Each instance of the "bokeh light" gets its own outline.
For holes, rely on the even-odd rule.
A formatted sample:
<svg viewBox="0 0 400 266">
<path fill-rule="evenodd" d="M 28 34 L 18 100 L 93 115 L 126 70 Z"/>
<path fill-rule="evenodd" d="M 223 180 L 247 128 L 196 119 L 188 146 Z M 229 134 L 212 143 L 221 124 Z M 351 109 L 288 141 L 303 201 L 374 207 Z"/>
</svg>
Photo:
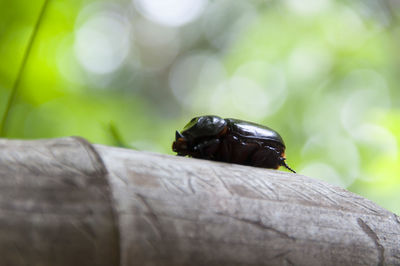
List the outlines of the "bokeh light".
<svg viewBox="0 0 400 266">
<path fill-rule="evenodd" d="M 331 5 L 331 1 L 329 0 L 307 0 L 301 1 L 291 0 L 288 0 L 284 1 L 289 9 L 294 12 L 298 14 L 305 15 L 309 15 L 316 14 L 320 13 L 329 9 Z"/>
<path fill-rule="evenodd" d="M 136 58 L 139 62 L 140 68 L 150 70 L 160 70 L 171 65 L 180 50 L 180 37 L 179 33 L 176 29 L 157 24 L 151 21 L 142 18 L 136 20 L 134 29 L 135 35 L 137 39 L 135 44 L 138 52 Z"/>
<path fill-rule="evenodd" d="M 331 69 L 332 68 L 333 60 L 331 53 L 322 43 L 315 43 L 309 40 L 307 40 L 297 45 L 290 54 L 288 60 L 288 71 L 291 79 L 304 83 L 313 81 L 317 78 L 326 77 Z"/>
<path fill-rule="evenodd" d="M 219 49 L 228 49 L 232 43 L 234 43 L 246 29 L 254 20 L 258 15 L 254 5 L 249 1 L 238 1 L 220 0 L 211 2 L 209 6 L 205 11 L 201 24 L 203 32 L 210 44 Z"/>
<path fill-rule="evenodd" d="M 74 46 L 76 55 L 79 61 L 86 70 L 98 74 L 105 74 L 115 71 L 123 62 L 126 58 L 129 52 L 130 42 L 130 29 L 129 24 L 122 15 L 114 12 L 103 12 L 95 14 L 81 26 L 79 28 L 76 32 L 76 40 Z"/>
<path fill-rule="evenodd" d="M 139 12 L 147 18 L 163 25 L 175 27 L 177 26 L 181 26 L 192 21 L 198 17 L 202 12 L 207 4 L 208 0 L 165 0 L 161 1 L 157 0 L 133 0 Z"/>
</svg>

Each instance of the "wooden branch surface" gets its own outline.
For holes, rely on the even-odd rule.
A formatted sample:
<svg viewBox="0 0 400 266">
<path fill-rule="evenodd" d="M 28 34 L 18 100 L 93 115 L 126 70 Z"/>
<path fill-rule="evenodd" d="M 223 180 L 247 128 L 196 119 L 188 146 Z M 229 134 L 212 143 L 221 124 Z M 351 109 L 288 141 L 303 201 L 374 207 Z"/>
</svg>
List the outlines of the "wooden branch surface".
<svg viewBox="0 0 400 266">
<path fill-rule="evenodd" d="M 400 218 L 366 199 L 342 189 L 302 175 L 279 171 L 143 152 L 90 144 L 82 138 L 59 139 L 32 141 L 0 140 L 0 265 L 173 265 L 400 265 Z"/>
</svg>

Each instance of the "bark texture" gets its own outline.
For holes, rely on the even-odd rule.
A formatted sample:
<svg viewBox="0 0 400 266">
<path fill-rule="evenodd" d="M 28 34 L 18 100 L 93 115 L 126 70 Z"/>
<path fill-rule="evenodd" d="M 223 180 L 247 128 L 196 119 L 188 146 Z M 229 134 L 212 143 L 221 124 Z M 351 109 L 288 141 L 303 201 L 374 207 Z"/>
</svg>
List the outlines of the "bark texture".
<svg viewBox="0 0 400 266">
<path fill-rule="evenodd" d="M 91 144 L 81 138 L 30 141 L 0 140 L 0 265 L 124 265 L 359 265 L 400 265 L 400 218 L 370 201 L 345 190 L 299 174 L 143 152 Z"/>
</svg>

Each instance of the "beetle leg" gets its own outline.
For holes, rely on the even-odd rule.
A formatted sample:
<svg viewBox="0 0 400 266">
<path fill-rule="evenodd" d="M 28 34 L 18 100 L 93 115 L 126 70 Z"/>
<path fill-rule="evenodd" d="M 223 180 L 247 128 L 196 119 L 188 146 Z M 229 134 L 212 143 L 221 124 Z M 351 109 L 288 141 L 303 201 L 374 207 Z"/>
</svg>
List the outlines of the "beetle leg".
<svg viewBox="0 0 400 266">
<path fill-rule="evenodd" d="M 282 157 L 280 157 L 280 164 L 286 168 L 294 173 L 296 173 L 296 171 L 295 171 L 288 166 L 285 161 L 286 159 Z"/>
<path fill-rule="evenodd" d="M 232 136 L 229 136 L 228 134 L 228 136 L 222 139 L 221 145 L 217 160 L 225 162 L 230 162 L 232 146 L 231 144 L 231 140 Z"/>
<path fill-rule="evenodd" d="M 176 152 L 178 156 L 183 156 L 187 155 L 187 142 L 183 135 L 178 131 L 176 131 L 176 139 L 173 143 L 172 146 L 172 150 Z"/>
<path fill-rule="evenodd" d="M 251 157 L 255 152 L 255 151 L 259 149 L 259 144 L 255 142 L 245 142 L 238 140 L 236 142 L 232 142 L 230 143 L 232 150 L 230 156 L 230 162 L 235 163 L 247 165 L 251 165 Z"/>
<path fill-rule="evenodd" d="M 279 152 L 274 148 L 273 147 L 267 146 L 262 145 L 259 149 L 255 151 L 251 157 L 251 165 L 259 167 L 272 168 L 278 169 L 281 164 L 281 156 Z"/>
<path fill-rule="evenodd" d="M 201 156 L 201 158 L 213 158 L 214 153 L 216 152 L 219 147 L 220 141 L 217 137 L 216 139 L 206 140 L 200 143 L 193 147 L 193 149 L 195 153 L 199 152 Z"/>
</svg>

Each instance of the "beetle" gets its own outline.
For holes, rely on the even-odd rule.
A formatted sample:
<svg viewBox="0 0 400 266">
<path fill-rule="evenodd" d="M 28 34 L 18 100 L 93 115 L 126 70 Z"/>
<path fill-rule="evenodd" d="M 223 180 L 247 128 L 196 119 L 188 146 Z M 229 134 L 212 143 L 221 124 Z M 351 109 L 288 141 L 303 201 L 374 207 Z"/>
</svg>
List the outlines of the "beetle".
<svg viewBox="0 0 400 266">
<path fill-rule="evenodd" d="M 285 149 L 285 145 L 281 136 L 275 131 L 265 126 L 250 122 L 230 118 L 224 119 L 220 117 L 211 115 L 194 117 L 183 129 L 182 132 L 176 131 L 175 140 L 172 145 L 172 149 L 179 156 L 187 156 L 197 158 L 252 166 L 277 169 L 282 166 L 295 173 L 297 173 L 286 164 Z"/>
</svg>

